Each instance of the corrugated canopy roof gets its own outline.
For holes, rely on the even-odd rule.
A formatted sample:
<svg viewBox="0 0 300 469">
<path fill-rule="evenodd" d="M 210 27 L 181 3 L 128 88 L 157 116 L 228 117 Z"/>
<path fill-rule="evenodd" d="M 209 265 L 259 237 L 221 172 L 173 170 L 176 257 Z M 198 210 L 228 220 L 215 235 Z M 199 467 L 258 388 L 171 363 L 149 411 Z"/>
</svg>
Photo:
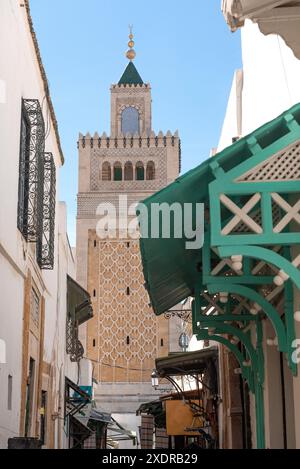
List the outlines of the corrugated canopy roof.
<svg viewBox="0 0 300 469">
<path fill-rule="evenodd" d="M 175 354 L 171 354 L 167 357 L 160 358 L 156 359 L 156 370 L 159 376 L 163 377 L 166 376 L 182 376 L 192 374 L 202 374 L 206 369 L 208 365 L 209 361 L 218 356 L 218 347 L 210 347 L 199 351 L 182 353 Z"/>
<path fill-rule="evenodd" d="M 90 294 L 84 289 L 74 280 L 69 276 L 67 278 L 67 300 L 68 314 L 80 325 L 88 320 L 93 317 L 93 307 L 92 309 Z"/>
<path fill-rule="evenodd" d="M 165 239 L 160 232 L 158 238 L 146 237 L 141 237 L 140 244 L 144 274 L 146 285 L 155 314 L 159 315 L 165 312 L 193 294 L 196 283 L 202 279 L 199 273 L 202 263 L 202 255 L 201 250 L 186 250 L 186 238 L 177 239 L 173 238 Z M 148 210 L 147 219 L 142 215 L 144 211 L 140 214 L 137 208 L 142 233 L 151 232 L 151 205 L 166 203 L 170 205 L 176 202 L 180 204 L 190 203 L 194 206 L 198 203 L 203 203 L 208 209 L 208 191 L 210 182 L 214 180 L 213 172 L 210 164 L 217 163 L 225 172 L 230 170 L 253 155 L 248 142 L 253 137 L 258 140 L 263 149 L 281 137 L 286 124 L 285 116 L 292 114 L 299 123 L 300 121 L 300 105 L 298 104 L 277 118 L 258 129 L 251 134 L 241 139 L 215 156 L 206 160 L 202 164 L 181 177 L 161 191 L 142 202 Z"/>
</svg>

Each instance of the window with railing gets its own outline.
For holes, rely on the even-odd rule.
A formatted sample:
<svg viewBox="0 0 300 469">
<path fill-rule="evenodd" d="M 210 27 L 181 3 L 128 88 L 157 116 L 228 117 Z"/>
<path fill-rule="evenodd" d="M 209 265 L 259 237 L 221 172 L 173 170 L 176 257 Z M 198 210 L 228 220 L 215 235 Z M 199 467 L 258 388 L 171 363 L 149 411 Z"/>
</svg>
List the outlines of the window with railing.
<svg viewBox="0 0 300 469">
<path fill-rule="evenodd" d="M 41 175 L 43 184 L 41 196 L 38 203 L 38 214 L 39 212 L 38 224 L 37 259 L 38 263 L 41 269 L 46 270 L 52 270 L 54 266 L 54 248 L 55 226 L 56 193 L 56 169 L 52 153 L 44 153 L 43 158 L 43 174 Z"/>
<path fill-rule="evenodd" d="M 22 100 L 21 123 L 20 149 L 19 170 L 19 189 L 18 212 L 18 227 L 26 241 L 37 242 L 38 199 L 38 195 L 41 190 L 41 182 L 42 160 L 44 152 L 45 142 L 45 128 L 44 121 L 40 105 L 38 100 Z"/>
<path fill-rule="evenodd" d="M 45 125 L 41 107 L 39 101 L 35 99 L 23 99 L 21 109 L 20 149 L 19 166 L 18 216 L 17 221 L 18 228 L 27 242 L 37 243 L 37 261 L 40 268 L 45 269 L 52 270 L 54 266 L 54 246 L 55 224 L 56 178 L 54 159 L 52 153 L 45 153 Z"/>
</svg>

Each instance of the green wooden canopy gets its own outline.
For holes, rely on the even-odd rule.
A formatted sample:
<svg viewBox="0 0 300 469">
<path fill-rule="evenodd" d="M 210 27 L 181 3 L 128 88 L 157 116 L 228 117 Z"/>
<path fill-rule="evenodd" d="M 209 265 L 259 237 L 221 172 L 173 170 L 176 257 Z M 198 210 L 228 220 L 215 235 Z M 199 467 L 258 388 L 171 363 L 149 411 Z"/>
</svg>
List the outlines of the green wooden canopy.
<svg viewBox="0 0 300 469">
<path fill-rule="evenodd" d="M 300 110 L 300 103 L 274 120 L 266 124 L 247 136 L 241 139 L 212 158 L 208 159 L 164 189 L 142 202 L 148 209 L 147 219 L 138 212 L 142 234 L 147 232 L 147 226 L 151 227 L 151 204 L 160 204 L 167 203 L 171 205 L 176 202 L 182 205 L 186 203 L 204 203 L 206 211 L 206 223 L 209 231 L 210 227 L 209 218 L 212 214 L 209 196 L 210 184 L 230 171 L 250 159 L 259 152 L 260 158 L 266 159 L 283 149 L 299 138 Z M 146 285 L 155 314 L 160 315 L 194 293 L 195 288 L 202 280 L 202 255 L 201 250 L 186 250 L 186 238 L 178 239 L 165 239 L 161 236 L 154 238 L 141 236 L 140 244 L 143 267 Z M 293 125 L 296 130 L 292 131 Z"/>
</svg>

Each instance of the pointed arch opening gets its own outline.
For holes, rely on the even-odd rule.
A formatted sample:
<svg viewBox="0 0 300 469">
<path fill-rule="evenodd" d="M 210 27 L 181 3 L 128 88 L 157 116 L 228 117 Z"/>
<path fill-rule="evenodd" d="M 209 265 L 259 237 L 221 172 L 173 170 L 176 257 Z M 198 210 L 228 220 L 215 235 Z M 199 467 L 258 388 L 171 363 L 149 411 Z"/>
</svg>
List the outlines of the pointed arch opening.
<svg viewBox="0 0 300 469">
<path fill-rule="evenodd" d="M 111 167 L 110 163 L 106 162 L 104 162 L 102 166 L 102 181 L 111 181 Z"/>
<path fill-rule="evenodd" d="M 118 162 L 114 164 L 114 181 L 122 181 L 123 179 L 123 175 L 122 164 L 119 162 Z"/>
<path fill-rule="evenodd" d="M 144 181 L 145 179 L 145 171 L 144 164 L 142 162 L 138 162 L 136 165 L 136 180 L 139 181 Z"/>
<path fill-rule="evenodd" d="M 149 161 L 147 165 L 146 176 L 146 180 L 150 181 L 155 179 L 155 163 L 153 161 Z"/>
<path fill-rule="evenodd" d="M 133 166 L 131 162 L 127 162 L 125 165 L 124 172 L 124 177 L 125 181 L 133 181 Z"/>
<path fill-rule="evenodd" d="M 129 134 L 133 135 L 137 133 L 139 134 L 140 132 L 139 112 L 135 107 L 131 106 L 130 107 L 126 107 L 122 112 L 121 117 L 121 130 L 124 135 Z"/>
</svg>

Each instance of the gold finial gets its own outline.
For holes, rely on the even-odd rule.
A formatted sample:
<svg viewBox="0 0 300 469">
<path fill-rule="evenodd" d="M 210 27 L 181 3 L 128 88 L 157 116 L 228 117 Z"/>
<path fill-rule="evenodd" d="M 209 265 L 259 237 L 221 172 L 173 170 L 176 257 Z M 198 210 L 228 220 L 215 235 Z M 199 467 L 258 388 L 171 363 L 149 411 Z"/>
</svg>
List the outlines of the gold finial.
<svg viewBox="0 0 300 469">
<path fill-rule="evenodd" d="M 133 27 L 131 24 L 129 27 L 130 32 L 129 36 L 129 40 L 128 45 L 130 49 L 127 51 L 126 56 L 130 61 L 134 60 L 136 56 L 136 53 L 134 49 L 133 50 L 135 43 L 133 40 L 134 37 L 133 32 Z"/>
</svg>

